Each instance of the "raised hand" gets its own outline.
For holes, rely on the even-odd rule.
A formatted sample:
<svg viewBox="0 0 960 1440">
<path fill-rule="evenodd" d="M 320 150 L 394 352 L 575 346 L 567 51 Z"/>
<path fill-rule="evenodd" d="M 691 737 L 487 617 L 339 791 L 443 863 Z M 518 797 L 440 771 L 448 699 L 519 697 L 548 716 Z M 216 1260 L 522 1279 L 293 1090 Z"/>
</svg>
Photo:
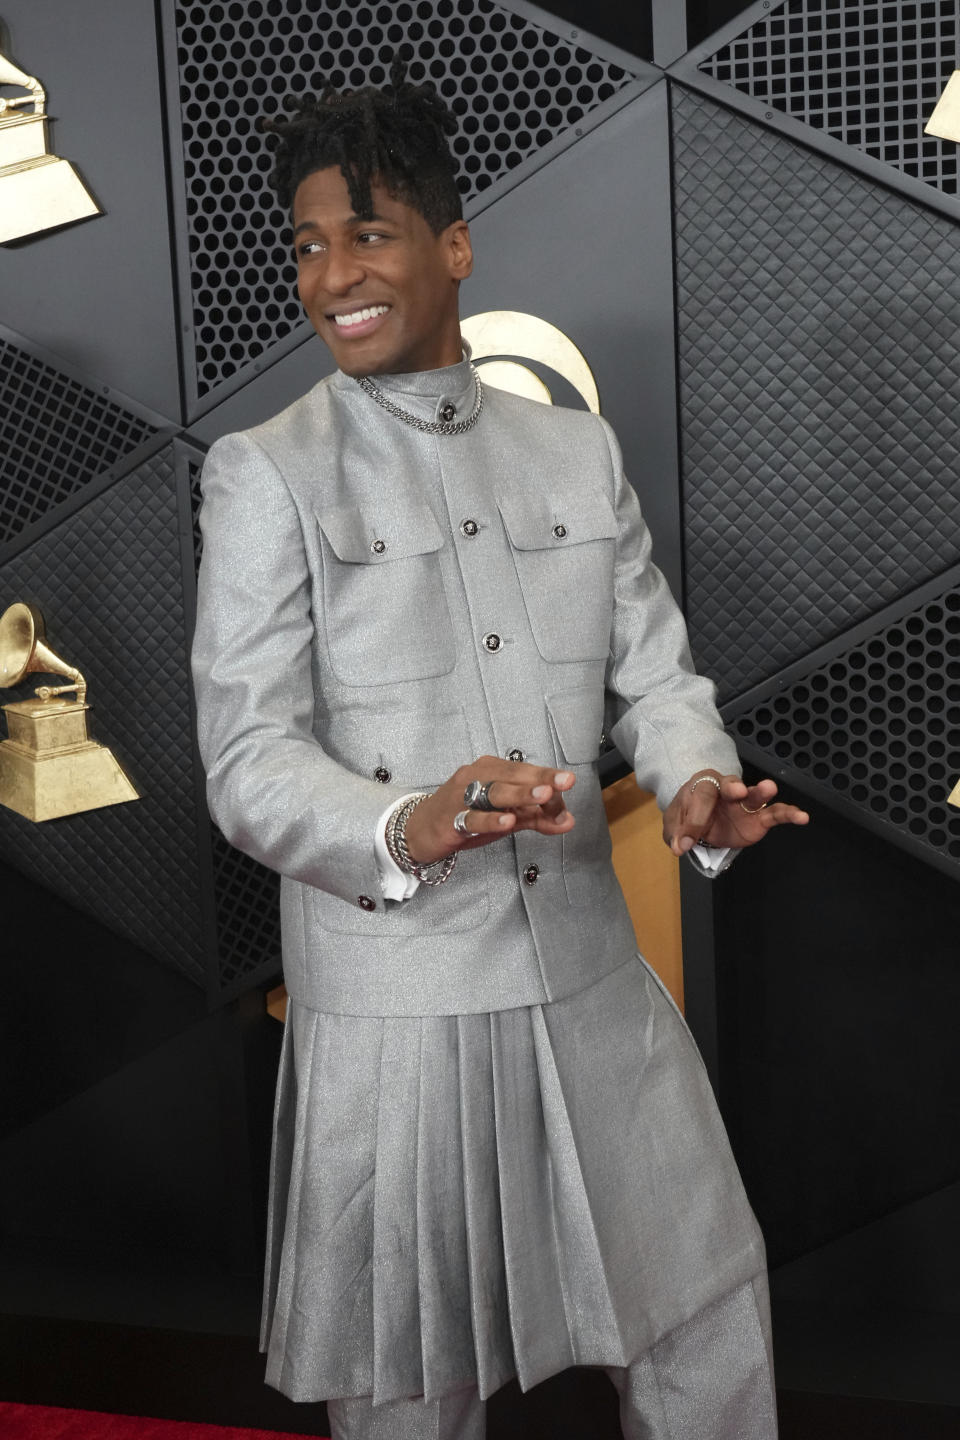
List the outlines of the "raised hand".
<svg viewBox="0 0 960 1440">
<path fill-rule="evenodd" d="M 700 841 L 715 847 L 744 848 L 757 843 L 772 829 L 783 824 L 806 825 L 810 815 L 792 804 L 772 803 L 777 793 L 776 783 L 771 779 L 763 779 L 749 787 L 737 776 L 720 774 L 713 770 L 703 770 L 694 775 L 676 794 L 663 816 L 663 838 L 675 855 L 683 855 Z"/>
<path fill-rule="evenodd" d="M 406 826 L 406 846 L 413 861 L 426 866 L 457 850 L 477 848 L 524 829 L 532 829 L 546 835 L 561 835 L 574 827 L 574 817 L 566 807 L 563 795 L 575 784 L 575 776 L 569 771 L 504 760 L 493 756 L 484 756 L 462 767 L 413 811 Z M 465 787 L 476 780 L 489 785 L 489 801 L 496 808 L 490 812 L 465 805 Z M 461 815 L 462 831 L 453 827 L 457 815 Z"/>
</svg>

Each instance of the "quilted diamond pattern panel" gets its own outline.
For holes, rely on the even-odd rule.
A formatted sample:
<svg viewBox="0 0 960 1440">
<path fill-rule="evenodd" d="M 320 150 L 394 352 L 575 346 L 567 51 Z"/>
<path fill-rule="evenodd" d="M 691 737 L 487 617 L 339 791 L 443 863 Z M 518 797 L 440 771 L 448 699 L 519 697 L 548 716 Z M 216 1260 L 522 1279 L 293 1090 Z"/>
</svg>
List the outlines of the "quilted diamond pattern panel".
<svg viewBox="0 0 960 1440">
<path fill-rule="evenodd" d="M 957 146 L 922 134 L 923 128 L 956 64 L 960 39 L 960 8 L 955 0 L 888 0 L 870 4 L 868 0 L 787 0 L 698 66 L 701 71 L 950 194 L 957 192 Z"/>
<path fill-rule="evenodd" d="M 73 494 L 87 482 L 156 433 L 154 427 L 87 386 L 71 378 L 0 337 L 0 544 L 14 539 L 23 529 Z"/>
<path fill-rule="evenodd" d="M 911 838 L 912 848 L 933 853 L 960 871 L 960 812 L 945 803 L 960 772 L 960 588 L 956 584 L 854 646 L 813 667 L 800 678 L 743 710 L 734 705 L 725 713 L 735 735 L 836 793 L 872 819 Z"/>
<path fill-rule="evenodd" d="M 112 748 L 143 797 L 139 801 L 34 825 L 6 809 L 0 809 L 0 856 L 200 985 L 206 984 L 202 931 L 196 811 L 175 474 L 171 447 L 167 447 L 0 567 L 0 598 L 31 601 L 44 613 L 50 647 L 83 671 L 89 683 L 91 735 Z M 0 704 L 24 698 L 31 692 L 30 679 L 20 688 L 0 692 Z"/>
<path fill-rule="evenodd" d="M 281 952 L 279 906 L 280 877 L 230 845 L 216 828 L 212 827 L 213 858 L 219 950 L 219 983 L 222 990 L 245 988 L 259 979 L 278 972 L 281 967 Z"/>
<path fill-rule="evenodd" d="M 688 614 L 696 657 L 729 699 L 943 571 L 960 556 L 960 413 L 955 394 L 960 361 L 960 270 L 953 224 L 702 98 L 674 87 L 675 200 L 679 351 Z"/>
<path fill-rule="evenodd" d="M 201 398 L 301 323 L 288 222 L 265 183 L 271 164 L 266 142 L 254 127 L 259 116 L 277 112 L 287 94 L 385 82 L 394 53 L 408 60 L 411 80 L 431 80 L 462 120 L 453 148 L 460 161 L 459 185 L 467 201 L 568 129 L 632 79 L 623 69 L 488 0 L 390 0 L 358 5 L 352 0 L 235 0 L 231 3 L 178 5 L 176 16 L 190 274 L 195 326 L 196 388 Z"/>
</svg>

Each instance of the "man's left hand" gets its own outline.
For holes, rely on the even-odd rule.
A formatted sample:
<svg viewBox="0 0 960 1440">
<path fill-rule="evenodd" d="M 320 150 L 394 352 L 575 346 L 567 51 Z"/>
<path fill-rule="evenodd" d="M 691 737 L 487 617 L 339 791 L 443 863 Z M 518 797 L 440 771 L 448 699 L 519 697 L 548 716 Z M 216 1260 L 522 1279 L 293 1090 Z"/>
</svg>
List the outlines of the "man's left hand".
<svg viewBox="0 0 960 1440">
<path fill-rule="evenodd" d="M 795 806 L 781 802 L 773 803 L 778 785 L 771 779 L 764 779 L 749 787 L 737 776 L 720 774 L 713 770 L 703 770 L 695 774 L 676 794 L 663 816 L 663 838 L 675 855 L 682 856 L 701 841 L 713 847 L 744 848 L 759 842 L 773 827 L 785 824 L 806 825 L 809 821 L 809 814 Z"/>
</svg>

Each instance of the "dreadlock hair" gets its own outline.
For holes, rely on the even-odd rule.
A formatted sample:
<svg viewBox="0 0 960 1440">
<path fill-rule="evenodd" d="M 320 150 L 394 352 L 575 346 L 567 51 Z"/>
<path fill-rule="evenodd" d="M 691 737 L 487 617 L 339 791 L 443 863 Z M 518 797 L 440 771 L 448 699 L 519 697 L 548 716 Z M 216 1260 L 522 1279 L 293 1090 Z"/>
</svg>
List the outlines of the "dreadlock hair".
<svg viewBox="0 0 960 1440">
<path fill-rule="evenodd" d="M 380 182 L 390 195 L 418 211 L 436 235 L 463 215 L 448 138 L 458 127 L 451 111 L 430 84 L 416 85 L 406 81 L 406 65 L 397 58 L 392 62 L 389 85 L 339 92 L 328 85 L 318 99 L 312 95 L 287 99 L 288 116 L 264 117 L 259 128 L 279 139 L 269 180 L 283 206 L 291 209 L 296 189 L 305 177 L 320 169 L 338 166 L 346 182 L 355 213 L 364 220 L 373 217 L 372 183 Z"/>
</svg>

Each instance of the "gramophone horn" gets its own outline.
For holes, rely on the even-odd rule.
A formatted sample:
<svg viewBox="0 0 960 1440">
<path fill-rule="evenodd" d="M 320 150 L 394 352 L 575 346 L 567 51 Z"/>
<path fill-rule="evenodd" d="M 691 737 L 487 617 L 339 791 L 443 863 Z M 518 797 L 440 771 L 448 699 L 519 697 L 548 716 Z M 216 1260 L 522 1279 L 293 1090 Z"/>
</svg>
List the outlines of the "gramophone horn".
<svg viewBox="0 0 960 1440">
<path fill-rule="evenodd" d="M 0 618 L 0 688 L 8 688 L 19 684 L 27 674 L 36 672 L 64 675 L 76 683 L 81 691 L 86 689 L 81 673 L 58 656 L 46 645 L 43 617 L 39 611 L 27 603 L 17 602 L 9 607 Z"/>
</svg>

